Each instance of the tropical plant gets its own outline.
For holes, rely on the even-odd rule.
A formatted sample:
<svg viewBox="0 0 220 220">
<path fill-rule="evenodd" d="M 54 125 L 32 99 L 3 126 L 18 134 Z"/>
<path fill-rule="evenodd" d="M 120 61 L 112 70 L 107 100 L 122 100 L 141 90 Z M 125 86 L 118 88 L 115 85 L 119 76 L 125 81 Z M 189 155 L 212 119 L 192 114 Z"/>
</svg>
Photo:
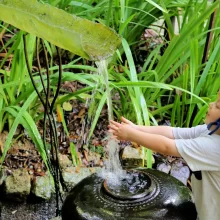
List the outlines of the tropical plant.
<svg viewBox="0 0 220 220">
<path fill-rule="evenodd" d="M 219 6 L 219 2 L 216 2 L 210 5 L 209 1 L 195 2 L 190 1 L 186 10 L 178 11 L 177 17 L 178 25 L 180 30 L 178 35 L 174 35 L 171 39 L 169 45 L 163 55 L 158 62 L 155 70 L 158 75 L 159 82 L 169 82 L 171 85 L 179 87 L 191 92 L 193 94 L 203 97 L 204 100 L 208 101 L 216 95 L 219 88 L 219 72 L 215 70 L 219 69 L 219 41 L 218 37 L 219 31 L 218 27 L 220 18 L 216 17 L 215 26 L 210 28 L 209 24 L 211 21 L 212 15 Z M 171 124 L 178 126 L 185 126 L 196 125 L 202 122 L 207 106 L 205 106 L 199 101 L 195 101 L 191 95 L 176 93 L 174 97 L 174 103 L 171 105 L 172 111 L 170 112 Z M 208 32 L 212 32 L 213 36 L 212 40 L 207 37 Z M 218 79 L 212 82 L 212 89 L 208 88 L 212 79 Z M 207 51 L 207 40 L 211 43 L 209 48 Z M 174 33 L 174 30 L 168 29 L 168 33 Z M 208 53 L 208 56 L 204 59 L 204 54 Z M 158 109 L 162 107 L 162 105 L 158 103 Z M 154 102 L 154 98 L 150 100 Z M 159 93 L 155 92 L 154 95 Z M 164 94 L 163 91 L 160 95 Z"/>
<path fill-rule="evenodd" d="M 42 1 L 58 7 L 78 16 L 112 27 L 123 37 L 122 46 L 108 63 L 108 77 L 112 96 L 119 94 L 120 99 L 113 99 L 113 112 L 116 117 L 125 116 L 136 123 L 148 125 L 155 124 L 168 118 L 173 126 L 189 126 L 201 124 L 207 108 L 207 102 L 214 99 L 219 86 L 220 79 L 219 66 L 219 48 L 220 44 L 219 37 L 219 16 L 212 16 L 219 6 L 219 2 L 185 0 L 181 1 L 175 0 L 153 1 L 149 0 L 141 2 L 133 0 L 127 1 L 105 1 L 73 1 L 63 0 L 51 1 Z M 63 66 L 63 81 L 70 81 L 75 80 L 83 83 L 86 87 L 76 92 L 58 96 L 56 105 L 72 99 L 79 99 L 83 101 L 91 96 L 92 90 L 96 89 L 88 114 L 91 116 L 91 112 L 95 111 L 96 113 L 91 123 L 90 138 L 94 130 L 108 96 L 103 78 L 99 75 L 94 63 L 78 65 L 75 60 Z M 150 49 L 146 47 L 147 40 L 142 37 L 146 28 L 155 30 L 163 42 Z M 58 75 L 56 71 L 58 67 L 52 62 L 50 66 L 52 87 L 56 85 Z M 46 41 L 44 42 L 52 58 L 55 49 Z M 148 166 L 151 166 L 151 152 L 148 150 Z M 142 54 L 143 61 L 138 60 L 138 54 Z"/>
<path fill-rule="evenodd" d="M 45 152 L 43 148 L 43 145 L 39 132 L 33 119 L 35 117 L 36 111 L 34 110 L 38 105 L 36 94 L 33 88 L 28 81 L 31 81 L 27 77 L 27 71 L 25 67 L 25 61 L 23 49 L 23 34 L 25 34 L 21 31 L 15 35 L 2 47 L 1 51 L 7 51 L 5 55 L 0 64 L 1 76 L 0 108 L 0 117 L 1 121 L 0 126 L 0 132 L 4 130 L 8 130 L 9 132 L 0 160 L 1 164 L 3 162 L 7 152 L 11 145 L 12 138 L 13 138 L 19 124 L 23 125 L 23 126 L 32 140 L 35 142 L 36 146 L 44 161 L 47 166 L 47 162 Z M 35 43 L 36 37 L 28 35 L 27 39 L 28 51 L 30 59 L 33 60 L 33 57 L 35 49 Z M 13 57 L 12 62 L 7 60 L 9 57 Z M 6 50 L 10 44 L 10 51 Z M 5 29 L 6 29 L 6 26 L 1 26 Z M 11 30 L 7 29 L 6 33 Z"/>
<path fill-rule="evenodd" d="M 137 69 L 132 57 L 134 53 L 130 52 L 125 40 L 123 40 L 124 49 L 128 63 L 129 69 L 125 67 L 125 63 L 121 63 L 122 74 L 116 72 L 112 69 L 111 71 L 117 81 L 112 84 L 114 88 L 118 88 L 118 81 L 120 86 L 127 80 L 126 87 L 123 91 L 116 89 L 120 93 L 122 112 L 119 108 L 115 110 L 119 116 L 126 112 L 129 118 L 141 124 L 143 118 L 144 124 L 149 124 L 150 120 L 154 124 L 164 119 L 171 119 L 171 126 L 184 126 L 197 125 L 203 122 L 203 118 L 207 109 L 206 102 L 215 99 L 219 86 L 219 37 L 218 39 L 219 31 L 218 27 L 220 19 L 216 17 L 215 26 L 209 29 L 209 21 L 211 16 L 219 5 L 219 1 L 210 5 L 208 1 L 196 2 L 191 1 L 186 9 L 181 9 L 175 10 L 178 21 L 183 20 L 180 24 L 180 28 L 179 34 L 174 34 L 174 28 L 172 25 L 167 25 L 170 40 L 165 42 L 167 48 L 161 54 L 161 47 L 164 45 L 159 45 L 150 53 L 145 62 L 140 73 L 137 73 Z M 205 63 L 202 58 L 205 53 L 207 34 L 211 31 L 214 33 Z M 175 12 L 165 15 L 166 23 L 171 24 L 172 18 Z M 139 87 L 136 94 L 129 92 L 134 85 Z M 175 90 L 169 92 L 163 83 Z M 136 115 L 130 113 L 134 111 Z M 212 86 L 209 85 L 212 81 Z M 150 158 L 150 153 L 147 157 Z"/>
</svg>

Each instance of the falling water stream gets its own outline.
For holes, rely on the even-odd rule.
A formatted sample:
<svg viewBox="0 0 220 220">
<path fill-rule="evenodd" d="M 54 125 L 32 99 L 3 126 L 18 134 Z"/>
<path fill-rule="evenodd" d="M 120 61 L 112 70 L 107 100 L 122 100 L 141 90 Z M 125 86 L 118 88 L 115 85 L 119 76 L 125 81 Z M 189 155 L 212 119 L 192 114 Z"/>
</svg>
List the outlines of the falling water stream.
<svg viewBox="0 0 220 220">
<path fill-rule="evenodd" d="M 113 114 L 112 103 L 111 92 L 109 86 L 108 69 L 107 70 L 108 62 L 107 60 L 100 60 L 102 61 L 97 61 L 96 64 L 98 68 L 98 73 L 102 78 L 102 83 L 105 88 L 106 92 L 107 99 L 108 113 L 108 117 L 109 121 L 112 120 L 113 120 Z"/>
<path fill-rule="evenodd" d="M 122 169 L 119 158 L 119 148 L 118 141 L 110 136 L 112 135 L 108 133 L 106 150 L 108 153 L 108 159 L 105 163 L 105 167 L 101 173 L 102 178 L 106 180 L 109 185 L 120 185 L 123 178 L 124 179 L 125 179 L 127 175 L 125 171 Z M 109 86 L 108 72 L 107 65 L 108 65 L 107 60 L 100 60 L 102 61 L 97 61 L 96 64 L 98 68 L 98 72 L 102 78 L 102 83 L 105 88 L 106 95 L 107 99 L 108 113 L 108 117 L 109 121 L 114 119 L 113 118 L 113 114 L 112 103 L 111 92 Z"/>
</svg>

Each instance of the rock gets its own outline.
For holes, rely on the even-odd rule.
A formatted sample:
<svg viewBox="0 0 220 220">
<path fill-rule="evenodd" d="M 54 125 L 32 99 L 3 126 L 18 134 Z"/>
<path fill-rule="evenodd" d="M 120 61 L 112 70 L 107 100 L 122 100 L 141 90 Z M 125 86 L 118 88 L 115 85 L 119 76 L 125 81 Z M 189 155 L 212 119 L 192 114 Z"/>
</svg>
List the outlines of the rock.
<svg viewBox="0 0 220 220">
<path fill-rule="evenodd" d="M 182 182 L 186 185 L 187 185 L 187 181 L 190 175 L 190 171 L 188 166 L 184 165 L 181 160 L 176 160 L 172 165 L 170 172 L 170 175 L 174 177 Z"/>
<path fill-rule="evenodd" d="M 143 159 L 144 157 L 140 148 L 134 148 L 130 146 L 126 146 L 123 151 L 122 158 L 122 162 L 124 166 L 127 166 L 134 167 L 132 166 L 141 167 L 143 163 Z M 154 163 L 154 158 L 152 155 L 152 163 Z M 147 164 L 146 158 L 144 161 L 145 164 Z"/>
<path fill-rule="evenodd" d="M 0 171 L 0 186 L 3 185 L 4 182 L 7 176 L 6 169 L 5 167 L 2 167 Z"/>
<path fill-rule="evenodd" d="M 87 156 L 88 161 L 89 163 L 93 163 L 93 165 L 98 165 L 100 163 L 101 155 L 95 152 L 89 151 L 89 152 Z"/>
<path fill-rule="evenodd" d="M 1 200 L 0 203 L 0 220 L 1 220 L 2 207 Z"/>
<path fill-rule="evenodd" d="M 68 167 L 67 169 L 63 170 L 63 175 L 64 181 L 68 187 L 72 187 L 74 186 L 83 179 L 92 174 L 96 172 L 102 171 L 100 170 L 103 169 L 99 167 L 89 168 L 83 167 L 79 169 L 75 167 Z"/>
<path fill-rule="evenodd" d="M 56 217 L 49 220 L 62 220 L 61 216 Z"/>
<path fill-rule="evenodd" d="M 59 154 L 59 162 L 61 169 L 64 169 L 68 167 L 72 166 L 72 162 L 71 161 L 68 157 L 67 155 Z"/>
<path fill-rule="evenodd" d="M 162 162 L 158 164 L 156 168 L 158 170 L 164 172 L 168 174 L 169 173 L 171 169 L 171 165 L 167 163 L 162 163 Z"/>
<path fill-rule="evenodd" d="M 8 134 L 9 133 L 5 131 L 1 133 L 0 134 L 0 153 L 2 154 L 4 150 L 5 141 L 6 141 Z"/>
<path fill-rule="evenodd" d="M 5 191 L 6 197 L 7 199 L 11 199 L 14 201 L 20 202 L 25 201 L 30 192 L 31 188 L 31 180 L 27 170 L 22 168 L 23 169 L 18 169 L 13 171 L 12 175 L 8 176 L 5 180 Z"/>
<path fill-rule="evenodd" d="M 55 192 L 53 184 L 51 179 L 48 173 L 47 175 L 43 176 L 37 176 L 33 182 L 32 188 L 32 192 L 36 197 L 41 198 L 47 200 L 49 200 L 50 199 L 53 192 Z"/>
</svg>

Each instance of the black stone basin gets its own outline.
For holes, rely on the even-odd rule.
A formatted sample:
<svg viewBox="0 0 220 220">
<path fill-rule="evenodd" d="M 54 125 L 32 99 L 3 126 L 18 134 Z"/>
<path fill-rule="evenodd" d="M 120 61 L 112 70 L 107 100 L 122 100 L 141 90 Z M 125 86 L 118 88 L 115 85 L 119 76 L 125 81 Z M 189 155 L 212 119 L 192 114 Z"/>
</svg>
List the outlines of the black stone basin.
<svg viewBox="0 0 220 220">
<path fill-rule="evenodd" d="M 196 220 L 196 210 L 191 198 L 191 191 L 183 184 L 172 176 L 156 170 L 150 169 L 140 169 L 131 169 L 127 171 L 130 176 L 129 180 L 122 180 L 122 184 L 119 186 L 108 185 L 108 181 L 104 180 L 100 177 L 94 174 L 84 179 L 75 186 L 67 196 L 62 207 L 62 220 L 111 220 L 168 220 Z"/>
</svg>

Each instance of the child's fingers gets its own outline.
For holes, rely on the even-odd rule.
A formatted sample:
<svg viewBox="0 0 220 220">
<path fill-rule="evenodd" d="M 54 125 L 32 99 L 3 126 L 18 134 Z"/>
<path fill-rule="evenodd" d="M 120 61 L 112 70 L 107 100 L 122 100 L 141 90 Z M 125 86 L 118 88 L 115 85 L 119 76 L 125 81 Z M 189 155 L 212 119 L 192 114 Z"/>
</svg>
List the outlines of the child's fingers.
<svg viewBox="0 0 220 220">
<path fill-rule="evenodd" d="M 110 133 L 110 140 L 118 140 L 117 134 L 116 136 L 114 133 L 115 131 L 110 129 L 110 130 L 107 131 Z"/>
<path fill-rule="evenodd" d="M 119 126 L 121 124 L 112 120 L 110 120 L 110 126 L 112 124 L 116 126 Z"/>
<path fill-rule="evenodd" d="M 126 122 L 127 119 L 126 118 L 122 116 L 121 119 L 122 122 Z"/>
<path fill-rule="evenodd" d="M 118 130 L 118 127 L 114 125 L 108 125 L 108 127 L 109 129 L 114 131 Z"/>
<path fill-rule="evenodd" d="M 110 135 L 114 135 L 114 132 L 117 131 L 113 129 L 109 129 L 108 132 L 112 134 Z"/>
<path fill-rule="evenodd" d="M 111 129 L 109 129 L 108 132 L 111 133 L 114 131 Z"/>
<path fill-rule="evenodd" d="M 122 116 L 121 118 L 122 122 L 126 123 L 127 124 L 131 124 L 131 121 L 130 121 Z"/>
<path fill-rule="evenodd" d="M 118 138 L 114 135 L 112 134 L 111 133 L 110 140 L 114 140 Z"/>
</svg>

